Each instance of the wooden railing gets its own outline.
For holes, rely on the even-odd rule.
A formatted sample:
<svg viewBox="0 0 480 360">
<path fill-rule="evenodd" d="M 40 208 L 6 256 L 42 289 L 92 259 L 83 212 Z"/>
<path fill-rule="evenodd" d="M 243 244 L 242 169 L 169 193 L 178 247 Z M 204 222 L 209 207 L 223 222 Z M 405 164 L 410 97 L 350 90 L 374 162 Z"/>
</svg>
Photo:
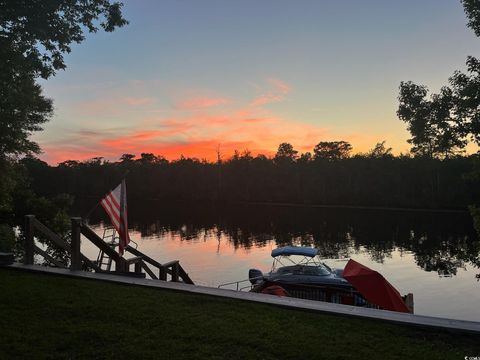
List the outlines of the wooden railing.
<svg viewBox="0 0 480 360">
<path fill-rule="evenodd" d="M 65 241 L 42 223 L 36 219 L 34 215 L 25 215 L 25 253 L 24 264 L 34 264 L 34 254 L 35 252 L 43 256 L 47 260 L 60 267 L 66 268 L 68 266 L 60 262 L 52 257 L 43 250 L 36 246 L 34 241 L 35 233 L 38 232 L 44 235 L 47 239 L 60 248 L 70 253 L 72 261 L 71 262 L 71 269 L 82 269 L 76 265 L 79 263 L 78 256 L 80 257 L 80 261 L 82 261 L 89 267 L 97 271 L 102 271 L 96 264 L 80 253 L 79 248 L 80 243 L 79 238 L 77 243 L 73 240 L 74 236 L 72 236 L 72 246 Z M 78 251 L 73 251 L 72 247 L 76 249 L 78 243 Z"/>
<path fill-rule="evenodd" d="M 144 269 L 151 278 L 156 279 L 167 281 L 167 275 L 171 275 L 171 281 L 177 282 L 180 278 L 184 283 L 190 284 L 194 284 L 189 276 L 180 264 L 178 260 L 175 260 L 167 263 L 161 264 L 138 250 L 128 245 L 126 251 L 132 254 L 142 258 L 143 262 L 145 266 Z M 158 277 L 154 274 L 146 264 L 147 263 L 159 269 L 159 273 Z"/>
<path fill-rule="evenodd" d="M 167 274 L 172 282 L 183 282 L 189 284 L 194 284 L 192 280 L 181 266 L 178 260 L 173 261 L 163 264 L 158 262 L 134 248 L 127 246 L 126 251 L 136 256 L 128 259 L 121 256 L 107 243 L 101 238 L 78 217 L 71 218 L 71 242 L 70 244 L 64 240 L 35 218 L 35 215 L 25 215 L 25 264 L 34 264 L 34 253 L 42 255 L 48 261 L 59 267 L 67 268 L 67 265 L 51 256 L 45 251 L 35 245 L 34 239 L 36 234 L 40 233 L 58 247 L 66 251 L 70 254 L 70 270 L 75 271 L 81 270 L 85 267 L 92 268 L 95 272 L 104 273 L 111 273 L 130 276 L 145 277 L 145 273 L 155 280 L 160 280 L 167 281 Z M 115 265 L 115 271 L 106 271 L 101 269 L 101 265 L 89 259 L 81 253 L 81 237 L 82 235 L 114 261 Z M 147 264 L 150 264 L 158 269 L 158 277 L 155 273 Z M 129 271 L 132 265 L 135 271 Z"/>
</svg>

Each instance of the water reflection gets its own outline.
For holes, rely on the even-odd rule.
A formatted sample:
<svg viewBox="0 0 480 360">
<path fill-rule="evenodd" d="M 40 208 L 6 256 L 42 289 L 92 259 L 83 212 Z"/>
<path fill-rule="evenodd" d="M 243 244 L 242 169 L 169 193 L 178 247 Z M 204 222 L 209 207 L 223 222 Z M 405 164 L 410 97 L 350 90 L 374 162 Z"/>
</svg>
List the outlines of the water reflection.
<svg viewBox="0 0 480 360">
<path fill-rule="evenodd" d="M 471 219 L 467 213 L 396 212 L 388 211 L 347 209 L 258 206 L 223 206 L 182 204 L 172 205 L 130 201 L 129 207 L 130 227 L 140 233 L 142 237 L 161 237 L 171 233 L 183 242 L 201 242 L 215 237 L 218 241 L 218 251 L 221 241 L 227 241 L 236 249 L 262 248 L 274 242 L 276 246 L 296 244 L 318 247 L 325 258 L 336 259 L 348 258 L 355 254 L 367 254 L 374 262 L 381 263 L 390 258 L 394 252 L 413 254 L 416 265 L 427 272 L 436 272 L 440 276 L 455 276 L 460 269 L 466 269 L 466 264 L 480 269 L 480 243 L 472 226 Z M 90 221 L 94 224 L 104 219 L 102 211 L 93 213 Z"/>
</svg>

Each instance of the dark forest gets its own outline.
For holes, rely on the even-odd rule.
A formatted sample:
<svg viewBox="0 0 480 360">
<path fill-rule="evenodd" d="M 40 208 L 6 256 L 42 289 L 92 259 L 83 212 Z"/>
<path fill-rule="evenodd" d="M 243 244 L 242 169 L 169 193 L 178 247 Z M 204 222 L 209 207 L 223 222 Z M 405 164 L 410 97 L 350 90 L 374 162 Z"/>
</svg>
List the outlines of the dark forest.
<svg viewBox="0 0 480 360">
<path fill-rule="evenodd" d="M 87 161 L 66 161 L 55 167 L 35 158 L 27 157 L 21 161 L 32 181 L 33 190 L 40 195 L 50 197 L 63 193 L 70 194 L 77 198 L 99 199 L 126 176 L 129 199 L 158 200 L 170 202 L 179 201 L 239 203 L 279 203 L 315 205 L 417 208 L 440 209 L 465 209 L 470 205 L 477 203 L 480 194 L 475 169 L 478 160 L 476 155 L 455 157 L 443 159 L 423 157 L 395 156 L 388 153 L 379 155 L 369 154 L 333 158 L 301 156 L 287 156 L 280 151 L 283 143 L 275 157 L 270 158 L 260 155 L 254 157 L 248 151 L 237 153 L 230 159 L 214 163 L 183 157 L 173 162 L 152 154 L 142 154 L 138 159 L 127 153 L 117 162 L 109 162 L 97 157 Z"/>
</svg>

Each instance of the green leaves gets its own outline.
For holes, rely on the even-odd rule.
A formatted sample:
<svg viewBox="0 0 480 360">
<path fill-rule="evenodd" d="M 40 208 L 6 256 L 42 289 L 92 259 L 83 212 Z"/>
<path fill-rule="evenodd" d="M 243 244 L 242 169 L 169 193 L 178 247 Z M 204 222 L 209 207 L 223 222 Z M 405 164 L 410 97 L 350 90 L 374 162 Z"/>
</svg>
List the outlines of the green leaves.
<svg viewBox="0 0 480 360">
<path fill-rule="evenodd" d="M 53 113 L 53 105 L 51 100 L 43 96 L 41 87 L 35 81 L 32 75 L 23 73 L 14 74 L 6 72 L 0 72 L 0 153 L 4 156 L 19 155 L 27 153 L 39 153 L 39 146 L 28 138 L 33 132 L 41 130 L 41 125 L 49 120 Z"/>
<path fill-rule="evenodd" d="M 480 61 L 473 57 L 467 57 L 467 74 L 457 71 L 449 79 L 449 86 L 443 86 L 438 94 L 433 94 L 428 98 L 428 90 L 425 86 L 417 85 L 412 82 L 401 82 L 399 90 L 399 107 L 397 113 L 398 117 L 408 124 L 408 129 L 413 137 L 408 141 L 413 145 L 412 152 L 418 155 L 433 157 L 447 157 L 462 151 L 470 140 L 480 144 Z"/>
<path fill-rule="evenodd" d="M 70 43 L 79 43 L 85 39 L 84 31 L 95 32 L 99 27 L 109 32 L 128 23 L 121 15 L 122 3 L 112 3 L 108 0 L 24 0 L 12 1 L 0 0 L 0 157 L 8 157 L 40 152 L 39 146 L 28 138 L 33 132 L 42 130 L 41 125 L 49 120 L 53 113 L 52 101 L 43 96 L 41 86 L 35 82 L 39 77 L 47 79 L 57 71 L 66 67 L 62 56 L 71 51 Z"/>
<path fill-rule="evenodd" d="M 467 74 L 457 71 L 449 79 L 449 86 L 443 86 L 438 94 L 433 94 L 427 99 L 428 90 L 425 86 L 417 85 L 410 81 L 400 83 L 398 117 L 406 123 L 412 136 L 409 142 L 413 145 L 412 152 L 418 155 L 433 157 L 448 157 L 462 151 L 471 140 L 480 145 L 480 60 L 473 57 L 468 57 L 466 62 L 467 68 Z M 467 26 L 474 30 L 476 35 L 480 37 L 480 0 L 461 0 L 468 20 Z"/>
<path fill-rule="evenodd" d="M 468 20 L 467 25 L 469 27 L 475 32 L 476 36 L 480 37 L 480 2 L 477 0 L 461 0 L 462 3 Z"/>
<path fill-rule="evenodd" d="M 128 23 L 123 17 L 121 11 L 122 4 L 117 2 L 112 3 L 108 0 L 93 0 L 89 1 L 75 0 L 22 0 L 18 1 L 0 1 L 0 38 L 9 45 L 9 51 L 3 53 L 2 62 L 14 60 L 13 64 L 22 68 L 35 76 L 39 76 L 46 79 L 55 74 L 55 71 L 66 68 L 62 55 L 71 51 L 70 44 L 82 42 L 85 38 L 84 31 L 95 32 L 100 28 L 110 32 Z"/>
</svg>

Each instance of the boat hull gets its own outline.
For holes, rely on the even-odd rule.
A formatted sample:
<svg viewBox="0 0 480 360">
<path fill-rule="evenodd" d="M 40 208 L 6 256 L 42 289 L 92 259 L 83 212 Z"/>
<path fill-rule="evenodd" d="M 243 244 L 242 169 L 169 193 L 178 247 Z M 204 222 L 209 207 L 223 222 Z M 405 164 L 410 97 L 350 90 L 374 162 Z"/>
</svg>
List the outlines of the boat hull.
<svg viewBox="0 0 480 360">
<path fill-rule="evenodd" d="M 290 283 L 286 282 L 265 280 L 261 283 L 254 286 L 251 291 L 254 292 L 261 293 L 272 294 L 268 289 L 281 287 L 285 292 L 285 296 L 304 299 L 349 305 L 359 306 L 373 308 L 379 308 L 378 306 L 368 303 L 362 295 L 351 286 L 331 285 L 305 284 Z"/>
</svg>

